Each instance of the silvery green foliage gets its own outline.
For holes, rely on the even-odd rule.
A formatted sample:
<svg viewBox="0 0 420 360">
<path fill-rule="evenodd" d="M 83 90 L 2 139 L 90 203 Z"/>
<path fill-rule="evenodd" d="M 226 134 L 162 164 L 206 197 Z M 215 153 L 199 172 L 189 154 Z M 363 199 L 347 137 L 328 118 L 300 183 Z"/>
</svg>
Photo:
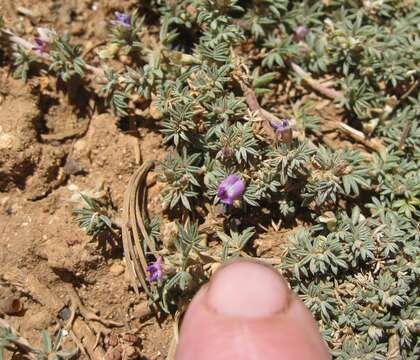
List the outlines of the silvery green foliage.
<svg viewBox="0 0 420 360">
<path fill-rule="evenodd" d="M 169 313 L 177 306 L 176 302 L 179 298 L 179 291 L 183 294 L 187 294 L 197 290 L 199 284 L 202 279 L 194 279 L 194 277 L 189 270 L 188 267 L 191 260 L 191 253 L 199 253 L 206 250 L 206 247 L 201 244 L 205 236 L 200 233 L 198 223 L 191 223 L 184 226 L 177 224 L 177 236 L 174 241 L 177 252 L 172 260 L 173 264 L 177 265 L 176 272 L 167 278 L 167 280 L 163 285 L 163 286 L 155 290 L 153 302 L 158 303 L 159 305 L 165 312 Z"/>
<path fill-rule="evenodd" d="M 281 267 L 304 302 L 321 322 L 322 326 L 330 339 L 330 344 L 339 358 L 354 358 L 358 353 L 360 358 L 386 359 L 388 348 L 385 343 L 391 334 L 397 334 L 403 358 L 410 358 L 411 350 L 417 346 L 416 327 L 416 314 L 419 309 L 417 289 L 419 248 L 418 225 L 390 210 L 367 219 L 356 206 L 349 217 L 345 212 L 340 212 L 334 225 L 329 227 L 319 224 L 310 229 L 299 232 L 286 246 L 287 256 Z M 352 333 L 353 341 L 346 340 L 346 333 Z"/>
<path fill-rule="evenodd" d="M 162 161 L 158 169 L 160 176 L 160 180 L 166 183 L 167 185 L 163 191 L 163 196 L 164 207 L 168 207 L 171 209 L 178 205 L 184 207 L 189 210 L 192 210 L 191 201 L 197 197 L 200 184 L 197 179 L 201 171 L 199 167 L 195 166 L 199 157 L 199 154 L 187 155 L 187 151 L 184 147 L 181 156 L 176 152 L 171 152 L 164 161 Z"/>
<path fill-rule="evenodd" d="M 113 226 L 113 222 L 110 218 L 112 207 L 112 203 L 107 201 L 103 201 L 95 199 L 83 194 L 80 194 L 83 206 L 74 209 L 73 213 L 75 220 L 84 231 L 88 234 L 95 238 L 108 229 L 112 231 Z"/>
<path fill-rule="evenodd" d="M 68 82 L 75 76 L 83 77 L 85 74 L 85 63 L 81 56 L 81 47 L 78 45 L 72 45 L 70 42 L 70 38 L 68 34 L 64 34 L 63 36 L 58 38 L 54 41 L 52 51 L 51 49 L 50 55 L 52 59 L 49 69 L 55 72 L 64 82 Z"/>
<path fill-rule="evenodd" d="M 418 346 L 416 337 L 418 305 L 417 293 L 419 246 L 419 160 L 418 125 L 419 105 L 417 84 L 419 63 L 418 8 L 401 6 L 396 2 L 364 2 L 359 8 L 346 1 L 316 2 L 309 4 L 287 1 L 253 1 L 241 10 L 236 8 L 230 12 L 225 9 L 233 2 L 220 1 L 221 9 L 208 10 L 206 1 L 191 1 L 201 14 L 200 19 L 215 19 L 215 13 L 222 18 L 226 30 L 226 16 L 242 14 L 242 19 L 252 19 L 252 25 L 231 19 L 232 24 L 239 24 L 246 36 L 253 36 L 254 43 L 266 48 L 266 56 L 253 65 L 271 71 L 287 71 L 290 61 L 298 62 L 304 69 L 315 74 L 335 74 L 344 96 L 336 102 L 350 113 L 348 117 L 364 128 L 377 121 L 372 134 L 382 138 L 388 147 L 386 156 L 373 155 L 369 161 L 361 152 L 346 149 L 334 151 L 323 145 L 314 148 L 304 141 L 295 140 L 274 144 L 260 137 L 252 120 L 240 104 L 235 57 L 225 49 L 242 41 L 240 37 L 222 37 L 215 28 L 205 27 L 193 50 L 196 61 L 193 65 L 177 64 L 173 72 L 182 75 L 170 80 L 159 90 L 159 101 L 164 119 L 164 134 L 166 141 L 195 155 L 204 172 L 196 177 L 205 193 L 197 191 L 195 203 L 216 200 L 217 186 L 229 174 L 240 174 L 248 182 L 240 209 L 242 225 L 238 232 L 227 228 L 225 233 L 218 235 L 225 245 L 224 258 L 248 248 L 242 246 L 241 233 L 248 231 L 247 218 L 263 207 L 269 207 L 273 218 L 290 221 L 290 217 L 305 210 L 313 220 L 313 225 L 284 244 L 287 255 L 280 267 L 294 288 L 321 324 L 323 334 L 336 359 L 386 359 L 391 348 L 390 338 L 395 336 L 402 359 L 413 359 Z M 299 127 L 307 131 L 316 130 L 319 119 L 311 117 L 309 108 L 295 115 Z M 276 81 L 270 72 L 264 79 L 260 69 L 252 85 L 261 89 Z M 178 1 L 179 16 L 186 18 L 190 30 L 199 20 Z M 298 24 L 311 30 L 298 44 L 290 37 Z M 327 210 L 333 213 L 331 221 L 320 220 Z M 410 96 L 397 100 L 413 86 Z M 256 94 L 270 91 L 256 89 Z M 245 246 L 250 238 L 245 235 Z"/>
<path fill-rule="evenodd" d="M 33 54 L 33 52 L 25 49 L 19 46 L 15 50 L 15 60 L 14 65 L 16 66 L 13 76 L 26 82 L 28 79 L 31 68 L 34 66 L 37 60 L 37 56 Z"/>
<path fill-rule="evenodd" d="M 30 355 L 38 360 L 64 360 L 73 358 L 78 352 L 78 348 L 67 349 L 62 349 L 62 343 L 64 331 L 65 330 L 59 329 L 56 335 L 52 338 L 46 330 L 41 332 L 42 340 L 42 347 L 38 349 L 30 347 Z M 5 356 L 4 350 L 7 349 L 16 353 L 20 352 L 19 344 L 23 341 L 9 328 L 5 327 L 0 327 L 0 359 L 3 360 Z M 24 356 L 24 353 L 20 354 Z"/>
<path fill-rule="evenodd" d="M 38 360 L 61 360 L 70 359 L 74 357 L 78 352 L 78 348 L 72 349 L 62 349 L 62 344 L 63 334 L 64 330 L 60 329 L 55 337 L 51 338 L 47 330 L 42 331 L 42 348 L 38 350 L 36 356 Z"/>
<path fill-rule="evenodd" d="M 226 260 L 231 257 L 240 256 L 241 252 L 244 251 L 247 244 L 251 239 L 255 233 L 253 226 L 245 229 L 241 232 L 236 232 L 231 230 L 229 235 L 219 232 L 218 235 L 221 240 L 222 240 L 223 244 L 222 259 Z"/>
<path fill-rule="evenodd" d="M 13 346 L 13 341 L 17 340 L 17 336 L 8 328 L 4 327 L 0 327 L 0 360 L 6 359 L 5 358 L 5 349 L 8 347 Z"/>
<path fill-rule="evenodd" d="M 419 302 L 416 290 L 419 278 L 420 112 L 419 78 L 420 58 L 420 7 L 417 0 L 350 1 L 232 0 L 140 0 L 141 15 L 132 14 L 130 26 L 113 28 L 108 46 L 114 50 L 109 57 L 116 59 L 123 53 L 130 61 L 116 68 L 106 57 L 101 62 L 107 78 L 101 91 L 115 115 L 133 118 L 140 112 L 132 102 L 135 97 L 146 108 L 153 100 L 160 112 L 159 130 L 170 151 L 157 168 L 159 179 L 166 184 L 162 191 L 163 204 L 172 216 L 187 224 L 177 226 L 175 237 L 176 251 L 167 256 L 176 269 L 168 273 L 161 287 L 156 288 L 153 300 L 166 311 L 173 311 L 179 301 L 192 294 L 204 276 L 198 271 L 197 255 L 209 250 L 201 243 L 207 234 L 213 242 L 223 243 L 222 259 L 246 253 L 254 255 L 252 243 L 270 223 L 291 227 L 304 223 L 304 229 L 282 244 L 285 255 L 279 267 L 321 325 L 322 333 L 336 359 L 387 359 L 391 350 L 396 350 L 402 359 L 414 359 L 419 347 L 417 338 Z M 293 71 L 292 61 L 315 77 L 332 79 L 342 95 L 333 101 L 344 112 L 340 120 L 384 144 L 387 149 L 381 154 L 344 148 L 332 150 L 319 131 L 323 120 L 314 110 L 317 104 L 302 99 L 301 80 Z M 262 119 L 248 108 L 242 85 L 251 87 L 259 98 L 265 109 L 276 115 L 280 105 L 291 111 L 298 136 L 274 140 L 264 135 Z M 85 68 L 78 46 L 70 45 L 68 38 L 59 37 L 51 55 L 54 60 L 51 69 L 69 82 L 74 75 L 84 76 Z M 230 174 L 235 174 L 247 184 L 241 200 L 219 212 L 208 209 L 220 203 L 217 196 L 219 184 Z M 16 56 L 17 73 L 25 79 L 36 60 L 17 49 Z M 148 20 L 159 18 L 161 28 L 154 45 L 141 40 Z M 222 217 L 221 229 L 202 235 L 200 225 L 210 218 Z M 278 104 L 279 88 L 287 83 L 296 91 L 286 100 L 291 104 Z M 149 224 L 156 243 L 159 237 L 156 224 Z"/>
</svg>

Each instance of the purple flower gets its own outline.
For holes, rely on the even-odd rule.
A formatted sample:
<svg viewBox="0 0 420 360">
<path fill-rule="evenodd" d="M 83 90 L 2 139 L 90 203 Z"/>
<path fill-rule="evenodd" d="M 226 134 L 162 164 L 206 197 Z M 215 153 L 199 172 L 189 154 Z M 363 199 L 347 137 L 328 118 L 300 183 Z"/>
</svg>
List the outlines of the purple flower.
<svg viewBox="0 0 420 360">
<path fill-rule="evenodd" d="M 127 29 L 130 29 L 131 27 L 131 16 L 127 13 L 116 12 L 114 13 L 116 20 L 110 22 L 112 23 L 112 24 L 117 26 L 121 26 Z"/>
<path fill-rule="evenodd" d="M 227 176 L 220 184 L 218 188 L 217 195 L 220 199 L 222 203 L 229 205 L 233 204 L 234 200 L 240 198 L 245 189 L 245 182 L 240 178 L 236 175 L 232 174 Z"/>
<path fill-rule="evenodd" d="M 36 45 L 33 47 L 32 48 L 33 51 L 40 53 L 45 53 L 47 48 L 47 43 L 43 40 L 41 38 L 37 37 L 35 40 Z"/>
<path fill-rule="evenodd" d="M 300 25 L 295 29 L 293 34 L 292 37 L 293 41 L 296 42 L 302 41 L 310 31 L 308 28 L 303 25 Z"/>
<path fill-rule="evenodd" d="M 293 135 L 292 128 L 292 127 L 288 119 L 283 119 L 285 120 L 275 121 L 271 121 L 271 125 L 275 130 L 276 134 L 286 141 L 287 141 L 291 140 Z"/>
<path fill-rule="evenodd" d="M 49 51 L 52 43 L 53 43 L 57 36 L 56 32 L 51 29 L 38 27 L 37 30 L 39 36 L 35 38 L 35 41 L 36 45 L 31 49 L 34 51 L 40 53 L 45 53 Z"/>
<path fill-rule="evenodd" d="M 149 264 L 146 269 L 149 274 L 148 274 L 147 278 L 149 282 L 154 282 L 163 278 L 163 272 L 162 263 L 163 259 L 159 256 L 157 260 L 156 261 Z"/>
<path fill-rule="evenodd" d="M 290 127 L 289 120 L 287 119 L 283 119 L 285 120 L 277 121 L 271 121 L 271 125 L 276 131 L 277 132 L 282 132 Z"/>
</svg>

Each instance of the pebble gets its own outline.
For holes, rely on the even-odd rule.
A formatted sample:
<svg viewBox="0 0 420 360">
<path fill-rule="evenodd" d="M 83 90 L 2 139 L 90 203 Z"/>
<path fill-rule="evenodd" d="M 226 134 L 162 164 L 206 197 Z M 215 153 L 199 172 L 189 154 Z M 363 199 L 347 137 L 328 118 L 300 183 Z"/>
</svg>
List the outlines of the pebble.
<svg viewBox="0 0 420 360">
<path fill-rule="evenodd" d="M 2 133 L 4 134 L 0 134 L 0 149 L 8 149 L 12 148 L 16 139 L 13 135 L 6 133 Z"/>
<path fill-rule="evenodd" d="M 112 275 L 117 276 L 121 275 L 125 270 L 124 266 L 118 263 L 115 263 L 111 265 L 110 270 L 109 270 Z"/>
<path fill-rule="evenodd" d="M 82 23 L 74 23 L 71 29 L 72 34 L 75 35 L 80 35 L 84 34 L 85 30 L 85 29 Z"/>
<path fill-rule="evenodd" d="M 141 321 L 145 320 L 151 316 L 152 314 L 151 310 L 146 301 L 143 302 L 138 304 L 136 304 L 133 308 L 133 310 L 131 316 L 132 319 L 138 319 Z"/>
</svg>

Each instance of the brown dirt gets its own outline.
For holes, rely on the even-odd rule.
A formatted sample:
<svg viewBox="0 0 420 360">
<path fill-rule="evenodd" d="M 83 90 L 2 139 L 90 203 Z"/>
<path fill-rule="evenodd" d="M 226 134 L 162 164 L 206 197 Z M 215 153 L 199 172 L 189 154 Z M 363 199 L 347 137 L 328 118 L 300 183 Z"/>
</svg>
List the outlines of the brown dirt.
<svg viewBox="0 0 420 360">
<path fill-rule="evenodd" d="M 94 241 L 81 230 L 72 218 L 73 200 L 78 192 L 100 195 L 109 190 L 117 211 L 121 212 L 124 191 L 130 177 L 137 167 L 133 137 L 117 128 L 117 119 L 108 114 L 92 111 L 93 103 L 88 99 L 82 108 L 74 104 L 64 92 L 58 91 L 53 78 L 38 77 L 26 84 L 11 77 L 9 68 L 4 67 L 0 69 L 0 308 L 10 296 L 19 298 L 24 308 L 18 315 L 1 315 L 35 346 L 40 344 L 40 331 L 46 329 L 53 333 L 60 324 L 60 318 L 68 309 L 73 287 L 86 308 L 95 309 L 101 318 L 122 323 L 123 327 L 106 327 L 95 321 L 88 321 L 79 315 L 75 323 L 83 335 L 83 331 L 105 334 L 99 344 L 105 351 L 109 350 L 115 359 L 119 358 L 118 352 L 123 353 L 122 358 L 162 359 L 166 357 L 173 329 L 171 320 L 167 320 L 160 324 L 148 314 L 145 299 L 132 291 L 126 274 L 121 245 Z M 2 0 L 0 10 L 9 26 L 20 30 L 21 34 L 33 34 L 35 25 L 51 26 L 59 30 L 68 30 L 88 47 L 104 39 L 105 14 L 116 9 L 122 10 L 136 1 L 42 0 Z M 144 160 L 162 158 L 161 136 L 151 130 L 140 129 L 141 137 L 140 144 Z M 26 16 L 16 16 L 19 5 L 32 10 L 36 16 L 31 19 Z M 151 186 L 151 208 L 158 205 L 157 196 L 159 190 Z M 83 330 L 80 320 L 91 328 Z M 97 10 L 92 10 L 93 3 L 97 3 Z"/>
</svg>

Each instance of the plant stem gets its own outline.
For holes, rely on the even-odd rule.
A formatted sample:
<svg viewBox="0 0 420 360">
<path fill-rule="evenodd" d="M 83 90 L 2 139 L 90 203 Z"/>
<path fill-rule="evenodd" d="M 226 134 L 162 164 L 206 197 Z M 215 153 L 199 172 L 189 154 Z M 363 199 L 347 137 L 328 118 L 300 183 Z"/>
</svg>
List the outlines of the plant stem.
<svg viewBox="0 0 420 360">
<path fill-rule="evenodd" d="M 304 70 L 298 65 L 292 62 L 290 65 L 297 75 L 298 75 L 303 79 L 306 84 L 319 93 L 332 100 L 335 100 L 339 98 L 344 97 L 343 96 L 342 92 L 329 88 L 322 84 L 318 81 L 312 78 L 311 74 L 308 73 Z"/>
</svg>

